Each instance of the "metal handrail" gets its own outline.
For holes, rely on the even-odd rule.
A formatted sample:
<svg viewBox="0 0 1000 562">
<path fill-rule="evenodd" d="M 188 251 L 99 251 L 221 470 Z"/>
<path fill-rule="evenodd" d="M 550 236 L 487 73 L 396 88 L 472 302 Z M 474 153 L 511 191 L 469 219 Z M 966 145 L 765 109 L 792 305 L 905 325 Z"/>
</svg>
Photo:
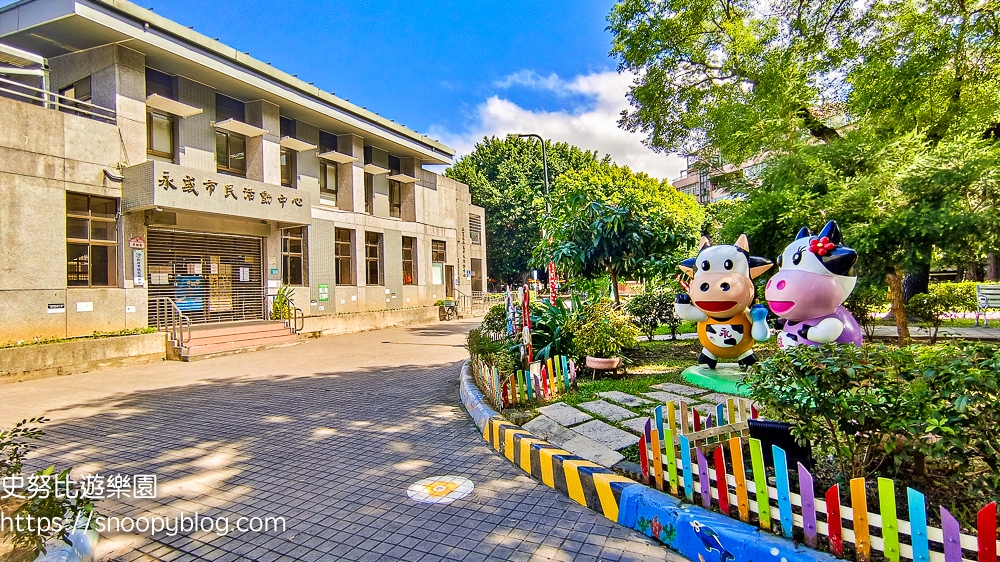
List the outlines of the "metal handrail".
<svg viewBox="0 0 1000 562">
<path fill-rule="evenodd" d="M 296 334 L 300 333 L 304 328 L 304 312 L 299 308 L 291 305 L 292 319 L 283 319 L 286 326 Z M 272 320 L 271 315 L 275 298 L 278 295 L 267 294 L 265 290 L 263 295 L 264 303 L 264 320 Z"/>
<path fill-rule="evenodd" d="M 169 333 L 171 341 L 178 347 L 183 349 L 186 343 L 190 341 L 191 335 L 192 321 L 188 316 L 184 315 L 176 303 L 172 298 L 163 296 L 155 298 L 157 329 Z M 185 333 L 185 324 L 186 326 L 186 336 Z"/>
<path fill-rule="evenodd" d="M 0 77 L 0 95 L 5 94 L 15 99 L 38 103 L 45 107 L 78 115 L 111 124 L 117 124 L 117 116 L 115 110 L 95 105 L 91 103 L 75 99 L 32 86 Z"/>
<path fill-rule="evenodd" d="M 304 314 L 302 310 L 297 307 L 293 307 L 293 320 L 292 318 L 293 325 L 289 327 L 292 328 L 295 334 L 300 333 L 304 328 Z"/>
</svg>

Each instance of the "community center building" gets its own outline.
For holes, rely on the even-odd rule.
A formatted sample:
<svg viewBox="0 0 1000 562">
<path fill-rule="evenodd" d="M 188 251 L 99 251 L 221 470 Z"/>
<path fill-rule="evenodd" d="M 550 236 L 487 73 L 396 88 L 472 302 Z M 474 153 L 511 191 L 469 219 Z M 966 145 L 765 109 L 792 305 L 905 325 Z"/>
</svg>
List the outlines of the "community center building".
<svg viewBox="0 0 1000 562">
<path fill-rule="evenodd" d="M 423 168 L 450 163 L 455 150 L 161 16 L 123 0 L 22 0 L 0 10 L 0 343 L 39 337 L 68 337 L 162 324 L 167 316 L 181 314 L 193 325 L 264 320 L 280 287 L 289 286 L 294 304 L 309 321 L 346 313 L 405 312 L 485 290 L 486 253 L 483 209 L 471 204 L 468 186 Z M 331 53 L 316 51 L 317 63 L 327 63 Z"/>
</svg>

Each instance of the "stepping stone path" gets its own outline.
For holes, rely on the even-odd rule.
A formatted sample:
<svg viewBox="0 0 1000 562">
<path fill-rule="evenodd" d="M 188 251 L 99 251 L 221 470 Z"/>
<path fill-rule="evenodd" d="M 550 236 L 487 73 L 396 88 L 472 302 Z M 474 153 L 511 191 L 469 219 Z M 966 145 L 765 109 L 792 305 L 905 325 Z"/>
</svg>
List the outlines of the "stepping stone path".
<svg viewBox="0 0 1000 562">
<path fill-rule="evenodd" d="M 652 418 L 648 417 L 638 417 L 620 422 L 620 425 L 628 429 L 638 435 L 643 435 L 646 422 Z"/>
<path fill-rule="evenodd" d="M 581 425 L 574 428 L 575 431 L 616 451 L 634 444 L 638 441 L 632 434 L 617 428 L 598 420 L 594 420 Z"/>
<path fill-rule="evenodd" d="M 685 395 L 688 396 L 695 396 L 706 393 L 706 389 L 699 388 L 676 383 L 660 383 L 662 384 L 652 385 L 651 387 L 662 391 Z"/>
<path fill-rule="evenodd" d="M 668 402 L 673 401 L 679 404 L 681 401 L 690 402 L 702 399 L 696 399 L 689 396 L 684 396 L 669 392 L 656 391 L 654 392 L 650 392 L 644 393 L 644 395 L 664 404 Z"/>
<path fill-rule="evenodd" d="M 598 392 L 597 394 L 601 397 L 626 406 L 639 407 L 651 404 L 651 401 L 644 399 L 619 391 Z"/>
<path fill-rule="evenodd" d="M 602 400 L 596 400 L 579 404 L 580 408 L 592 413 L 613 421 L 619 421 L 635 417 L 638 415 L 629 410 Z"/>
<path fill-rule="evenodd" d="M 558 402 L 551 405 L 538 408 L 539 412 L 563 426 L 567 427 L 582 423 L 593 419 L 593 417 L 577 409 L 562 402 Z"/>
</svg>

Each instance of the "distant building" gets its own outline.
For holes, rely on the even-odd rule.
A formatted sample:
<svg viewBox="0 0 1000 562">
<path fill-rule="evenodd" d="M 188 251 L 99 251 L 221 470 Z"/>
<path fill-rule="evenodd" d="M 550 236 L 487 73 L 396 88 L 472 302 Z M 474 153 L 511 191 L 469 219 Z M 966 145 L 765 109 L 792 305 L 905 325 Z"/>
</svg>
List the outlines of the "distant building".
<svg viewBox="0 0 1000 562">
<path fill-rule="evenodd" d="M 483 208 L 471 204 L 468 186 L 425 169 L 424 165 L 450 164 L 454 150 L 422 134 L 337 97 L 261 61 L 124 0 L 21 0 L 0 9 L 0 85 L 0 342 L 37 337 L 66 337 L 159 324 L 172 306 L 196 324 L 265 319 L 270 300 L 282 284 L 292 287 L 294 304 L 308 317 L 430 306 L 439 300 L 485 290 L 486 253 Z M 330 52 L 315 50 L 318 62 L 330 62 Z"/>
<path fill-rule="evenodd" d="M 678 178 L 674 179 L 671 183 L 677 190 L 693 196 L 701 205 L 732 198 L 732 194 L 727 191 L 726 185 L 730 182 L 741 177 L 756 177 L 760 170 L 761 164 L 755 160 L 740 166 L 735 166 L 728 164 L 723 164 L 716 158 L 707 159 L 703 158 L 704 152 L 687 154 L 686 161 L 687 167 Z"/>
</svg>

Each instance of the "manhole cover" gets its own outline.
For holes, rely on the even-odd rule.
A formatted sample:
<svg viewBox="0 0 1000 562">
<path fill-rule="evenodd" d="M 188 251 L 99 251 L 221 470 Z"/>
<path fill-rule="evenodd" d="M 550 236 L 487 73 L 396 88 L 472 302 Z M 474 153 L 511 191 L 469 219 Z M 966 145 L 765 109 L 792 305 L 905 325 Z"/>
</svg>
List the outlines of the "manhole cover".
<svg viewBox="0 0 1000 562">
<path fill-rule="evenodd" d="M 423 503 L 449 503 L 465 497 L 473 491 L 475 485 L 468 479 L 463 477 L 451 475 L 426 478 L 411 485 L 407 491 L 407 495 L 415 501 Z"/>
</svg>

